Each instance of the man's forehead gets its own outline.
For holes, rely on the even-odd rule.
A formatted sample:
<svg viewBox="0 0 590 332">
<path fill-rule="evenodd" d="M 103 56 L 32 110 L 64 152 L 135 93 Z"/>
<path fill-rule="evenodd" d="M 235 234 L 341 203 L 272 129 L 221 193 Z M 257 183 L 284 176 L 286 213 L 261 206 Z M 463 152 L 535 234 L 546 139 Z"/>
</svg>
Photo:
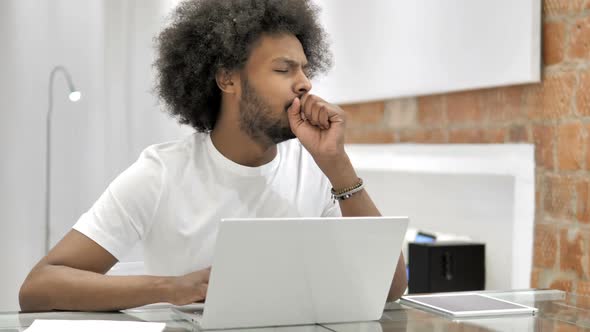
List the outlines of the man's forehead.
<svg viewBox="0 0 590 332">
<path fill-rule="evenodd" d="M 252 50 L 250 57 L 252 61 L 261 62 L 285 62 L 291 64 L 298 64 L 304 67 L 308 62 L 300 42 L 294 35 L 284 34 L 276 34 L 274 35 L 263 35 L 257 42 Z"/>
<path fill-rule="evenodd" d="M 281 64 L 286 64 L 290 66 L 300 66 L 304 67 L 308 66 L 307 60 L 298 60 L 285 56 L 278 56 L 280 57 L 273 58 L 271 62 Z"/>
</svg>

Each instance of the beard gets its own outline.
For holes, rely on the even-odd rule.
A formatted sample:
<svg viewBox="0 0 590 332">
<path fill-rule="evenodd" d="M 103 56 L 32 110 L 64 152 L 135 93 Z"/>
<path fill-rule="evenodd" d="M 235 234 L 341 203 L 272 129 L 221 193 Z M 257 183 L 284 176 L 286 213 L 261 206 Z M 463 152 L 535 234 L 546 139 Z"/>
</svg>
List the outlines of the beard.
<svg viewBox="0 0 590 332">
<path fill-rule="evenodd" d="M 247 79 L 242 80 L 242 97 L 239 103 L 240 111 L 240 129 L 256 142 L 264 146 L 268 146 L 282 142 L 296 137 L 291 130 L 286 114 L 281 114 L 284 116 L 273 116 L 273 110 L 254 89 L 249 83 Z M 288 104 L 283 111 L 286 113 Z"/>
</svg>

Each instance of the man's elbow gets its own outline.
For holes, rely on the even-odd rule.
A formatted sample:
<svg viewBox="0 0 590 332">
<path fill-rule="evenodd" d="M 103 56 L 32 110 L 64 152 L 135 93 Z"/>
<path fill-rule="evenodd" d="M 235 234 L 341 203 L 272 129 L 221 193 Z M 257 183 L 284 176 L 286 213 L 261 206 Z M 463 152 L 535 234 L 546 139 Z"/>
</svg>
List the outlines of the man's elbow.
<svg viewBox="0 0 590 332">
<path fill-rule="evenodd" d="M 31 299 L 33 296 L 31 288 L 28 281 L 27 283 L 26 279 L 21 286 L 19 292 L 19 301 L 21 312 L 26 312 L 35 311 L 33 307 Z"/>
<path fill-rule="evenodd" d="M 52 309 L 49 305 L 48 298 L 47 294 L 43 293 L 42 287 L 39 287 L 39 283 L 35 281 L 35 276 L 29 275 L 25 280 L 21 286 L 19 292 L 19 304 L 22 312 L 31 312 L 48 311 Z"/>
</svg>

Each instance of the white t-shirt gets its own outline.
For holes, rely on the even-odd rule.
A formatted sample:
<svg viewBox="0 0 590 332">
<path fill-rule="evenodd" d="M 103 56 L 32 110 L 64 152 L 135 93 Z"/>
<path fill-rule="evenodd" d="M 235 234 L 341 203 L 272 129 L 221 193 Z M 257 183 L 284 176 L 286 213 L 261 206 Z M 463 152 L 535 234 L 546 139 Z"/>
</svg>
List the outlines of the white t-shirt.
<svg viewBox="0 0 590 332">
<path fill-rule="evenodd" d="M 181 275 L 210 266 L 219 222 L 222 218 L 239 217 L 309 217 L 341 215 L 338 204 L 333 202 L 330 195 L 330 183 L 305 148 L 295 139 L 278 144 L 278 153 L 272 161 L 259 167 L 249 167 L 237 164 L 223 156 L 214 146 L 208 134 L 196 133 L 183 140 L 151 146 L 144 150 L 137 161 L 115 179 L 88 212 L 82 215 L 73 228 L 95 241 L 119 260 L 133 248 L 138 241 L 142 243 L 146 273 L 157 275 Z"/>
</svg>

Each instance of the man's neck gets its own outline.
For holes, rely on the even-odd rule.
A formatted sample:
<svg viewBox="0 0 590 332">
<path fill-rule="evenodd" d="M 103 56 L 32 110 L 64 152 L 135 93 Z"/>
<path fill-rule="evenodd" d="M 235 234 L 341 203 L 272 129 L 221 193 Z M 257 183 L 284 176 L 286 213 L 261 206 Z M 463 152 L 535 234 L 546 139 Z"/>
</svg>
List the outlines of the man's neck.
<svg viewBox="0 0 590 332">
<path fill-rule="evenodd" d="M 227 112 L 222 111 L 211 133 L 211 139 L 214 146 L 222 155 L 238 164 L 251 167 L 257 167 L 268 163 L 274 159 L 277 153 L 277 148 L 275 143 L 268 146 L 263 146 L 254 140 L 241 130 L 239 126 L 239 119 L 231 119 Z"/>
</svg>

